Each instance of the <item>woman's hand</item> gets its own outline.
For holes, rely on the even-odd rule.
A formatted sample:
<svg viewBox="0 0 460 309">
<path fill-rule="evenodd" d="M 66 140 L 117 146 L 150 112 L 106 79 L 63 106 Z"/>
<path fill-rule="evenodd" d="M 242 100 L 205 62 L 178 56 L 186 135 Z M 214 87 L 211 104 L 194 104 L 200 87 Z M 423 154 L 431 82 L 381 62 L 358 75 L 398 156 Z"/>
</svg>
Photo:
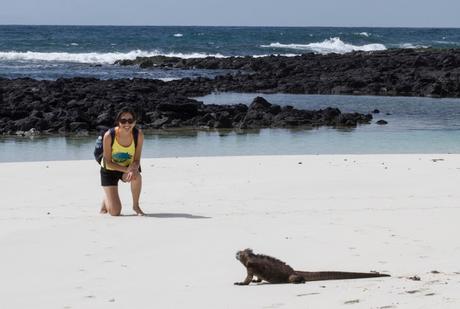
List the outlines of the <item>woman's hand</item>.
<svg viewBox="0 0 460 309">
<path fill-rule="evenodd" d="M 139 169 L 139 163 L 137 162 L 132 162 L 128 167 L 128 172 L 131 171 L 138 171 Z"/>
<path fill-rule="evenodd" d="M 132 163 L 128 168 L 126 174 L 126 180 L 129 182 L 136 179 L 139 174 L 139 164 L 135 163 Z"/>
</svg>

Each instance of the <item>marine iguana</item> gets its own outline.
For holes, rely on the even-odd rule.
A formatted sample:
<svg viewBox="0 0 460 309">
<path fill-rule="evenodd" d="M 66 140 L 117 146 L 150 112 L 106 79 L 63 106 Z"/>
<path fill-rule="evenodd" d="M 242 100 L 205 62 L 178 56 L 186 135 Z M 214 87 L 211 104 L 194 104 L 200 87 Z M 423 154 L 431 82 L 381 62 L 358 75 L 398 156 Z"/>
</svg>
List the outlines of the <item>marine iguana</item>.
<svg viewBox="0 0 460 309">
<path fill-rule="evenodd" d="M 333 280 L 350 279 L 381 277 L 388 277 L 389 275 L 376 272 L 365 273 L 351 272 L 325 271 L 313 272 L 297 271 L 285 263 L 275 258 L 265 255 L 253 253 L 252 249 L 245 249 L 236 253 L 236 259 L 240 261 L 247 269 L 247 276 L 243 282 L 235 282 L 235 285 L 247 285 L 253 282 L 260 282 L 263 280 L 273 284 L 280 283 L 304 283 L 308 281 Z M 256 280 L 252 279 L 256 276 Z"/>
</svg>

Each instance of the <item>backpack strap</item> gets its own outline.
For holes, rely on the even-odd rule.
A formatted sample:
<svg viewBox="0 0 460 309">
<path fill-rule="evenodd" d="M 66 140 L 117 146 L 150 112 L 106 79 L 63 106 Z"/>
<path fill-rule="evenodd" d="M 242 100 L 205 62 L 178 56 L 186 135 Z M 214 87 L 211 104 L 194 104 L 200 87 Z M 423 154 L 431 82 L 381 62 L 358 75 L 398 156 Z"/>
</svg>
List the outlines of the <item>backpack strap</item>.
<svg viewBox="0 0 460 309">
<path fill-rule="evenodd" d="M 108 130 L 110 134 L 111 138 L 111 146 L 113 146 L 115 138 L 116 132 L 115 133 L 115 128 L 113 127 Z M 103 168 L 106 168 L 106 163 L 107 162 L 103 161 Z M 101 162 L 103 158 L 103 153 L 101 153 Z"/>
<path fill-rule="evenodd" d="M 115 128 L 110 128 L 109 130 L 111 137 L 111 146 L 113 146 L 115 138 L 116 133 Z"/>
</svg>

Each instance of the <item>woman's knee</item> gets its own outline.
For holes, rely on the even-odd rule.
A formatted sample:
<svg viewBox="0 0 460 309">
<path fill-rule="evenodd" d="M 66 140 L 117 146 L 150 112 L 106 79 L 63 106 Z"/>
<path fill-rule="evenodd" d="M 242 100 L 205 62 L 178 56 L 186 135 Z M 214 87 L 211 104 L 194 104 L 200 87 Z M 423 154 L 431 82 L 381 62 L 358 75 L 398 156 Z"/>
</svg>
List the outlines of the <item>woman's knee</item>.
<svg viewBox="0 0 460 309">
<path fill-rule="evenodd" d="M 121 213 L 121 203 L 116 201 L 111 201 L 113 202 L 106 203 L 106 207 L 109 214 L 113 216 L 119 216 Z"/>
<path fill-rule="evenodd" d="M 141 174 L 139 174 L 137 175 L 131 179 L 130 183 L 133 185 L 138 185 L 142 183 L 142 179 Z"/>
<path fill-rule="evenodd" d="M 141 174 L 138 174 L 134 180 L 136 182 L 142 182 L 142 178 Z"/>
<path fill-rule="evenodd" d="M 116 187 L 113 188 L 105 187 L 106 198 L 105 199 L 105 206 L 108 213 L 113 216 L 119 216 L 121 213 L 121 202 L 118 195 L 118 188 Z"/>
<path fill-rule="evenodd" d="M 121 203 L 115 199 L 115 201 L 113 200 L 108 203 L 106 203 L 106 207 L 109 214 L 113 216 L 119 216 L 121 213 Z"/>
<path fill-rule="evenodd" d="M 111 216 L 120 216 L 121 214 L 121 209 L 109 209 L 108 211 Z"/>
</svg>

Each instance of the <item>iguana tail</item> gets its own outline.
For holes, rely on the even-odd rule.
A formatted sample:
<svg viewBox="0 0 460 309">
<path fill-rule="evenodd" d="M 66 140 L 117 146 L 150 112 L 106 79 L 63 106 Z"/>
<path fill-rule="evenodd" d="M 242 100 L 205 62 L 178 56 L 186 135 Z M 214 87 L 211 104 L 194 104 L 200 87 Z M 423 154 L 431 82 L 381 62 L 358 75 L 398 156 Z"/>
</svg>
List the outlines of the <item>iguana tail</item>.
<svg viewBox="0 0 460 309">
<path fill-rule="evenodd" d="M 365 273 L 351 272 L 327 271 L 314 272 L 294 271 L 299 275 L 303 277 L 307 281 L 311 281 L 332 280 L 355 279 L 363 278 L 384 277 L 388 277 L 391 276 L 387 274 L 383 274 L 376 272 Z"/>
</svg>

